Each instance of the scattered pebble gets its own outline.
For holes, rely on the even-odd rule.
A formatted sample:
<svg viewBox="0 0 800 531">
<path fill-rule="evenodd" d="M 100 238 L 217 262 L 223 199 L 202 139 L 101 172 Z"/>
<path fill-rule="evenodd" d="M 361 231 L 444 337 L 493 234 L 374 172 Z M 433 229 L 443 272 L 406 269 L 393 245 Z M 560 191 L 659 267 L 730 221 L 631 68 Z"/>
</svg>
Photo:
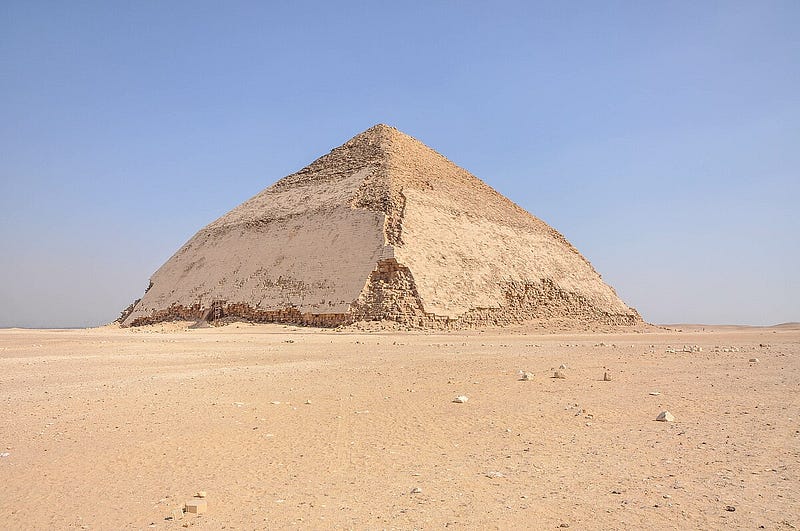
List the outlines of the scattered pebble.
<svg viewBox="0 0 800 531">
<path fill-rule="evenodd" d="M 676 419 L 675 418 L 669 411 L 663 411 L 657 416 L 656 420 L 662 422 L 672 422 Z"/>
<path fill-rule="evenodd" d="M 611 375 L 607 372 L 604 372 L 603 381 L 611 381 L 612 379 Z"/>
<path fill-rule="evenodd" d="M 8 452 L 4 452 L 0 453 L 0 458 L 10 457 L 10 453 Z"/>
<path fill-rule="evenodd" d="M 562 372 L 558 371 L 555 371 L 553 375 L 553 378 L 558 379 L 566 379 L 566 375 Z"/>
<path fill-rule="evenodd" d="M 454 403 L 465 403 L 468 401 L 468 397 L 463 395 L 459 395 L 461 396 L 458 396 L 454 399 L 453 400 Z"/>
<path fill-rule="evenodd" d="M 723 352 L 727 353 L 732 352 L 739 352 L 740 348 L 733 346 L 715 346 L 714 348 L 714 352 Z"/>
<path fill-rule="evenodd" d="M 417 487 L 415 487 L 409 492 L 412 494 L 417 494 L 422 493 L 422 492 L 421 488 Z"/>
<path fill-rule="evenodd" d="M 749 361 L 751 363 L 758 363 L 760 360 L 757 358 L 750 358 Z"/>
<path fill-rule="evenodd" d="M 197 491 L 194 496 L 197 498 L 206 498 L 207 493 L 205 492 L 207 491 Z"/>
<path fill-rule="evenodd" d="M 534 375 L 531 372 L 519 371 L 519 380 L 522 381 L 529 381 L 533 380 Z"/>
<path fill-rule="evenodd" d="M 648 393 L 648 394 L 652 396 L 659 396 L 661 393 L 657 391 L 652 391 Z"/>
<path fill-rule="evenodd" d="M 503 473 L 496 471 L 489 471 L 484 475 L 488 478 L 504 478 L 506 477 Z"/>
<path fill-rule="evenodd" d="M 563 364 L 562 364 L 557 368 L 564 370 L 568 368 L 567 365 Z"/>
<path fill-rule="evenodd" d="M 727 505 L 729 506 L 726 506 L 725 510 L 729 512 L 733 512 L 737 509 L 733 506 Z"/>
</svg>

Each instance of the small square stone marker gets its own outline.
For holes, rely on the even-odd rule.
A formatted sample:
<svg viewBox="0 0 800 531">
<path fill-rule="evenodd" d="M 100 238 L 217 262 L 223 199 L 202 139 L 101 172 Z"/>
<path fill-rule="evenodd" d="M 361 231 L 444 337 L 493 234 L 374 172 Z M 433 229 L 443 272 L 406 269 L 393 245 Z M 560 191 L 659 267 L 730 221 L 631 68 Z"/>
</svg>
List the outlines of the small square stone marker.
<svg viewBox="0 0 800 531">
<path fill-rule="evenodd" d="M 207 500 L 199 498 L 196 498 L 186 502 L 185 507 L 187 513 L 201 514 L 207 512 Z"/>
</svg>

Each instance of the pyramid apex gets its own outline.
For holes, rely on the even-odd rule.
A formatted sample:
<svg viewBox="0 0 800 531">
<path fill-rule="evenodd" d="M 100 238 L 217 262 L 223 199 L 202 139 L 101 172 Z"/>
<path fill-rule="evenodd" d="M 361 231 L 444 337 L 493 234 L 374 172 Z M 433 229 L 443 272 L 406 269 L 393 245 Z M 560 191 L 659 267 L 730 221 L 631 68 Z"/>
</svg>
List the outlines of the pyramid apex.
<svg viewBox="0 0 800 531">
<path fill-rule="evenodd" d="M 382 139 L 400 138 L 404 137 L 411 138 L 410 136 L 404 133 L 395 127 L 384 123 L 377 123 L 354 137 L 350 140 L 362 139 L 366 138 L 371 140 L 378 139 L 384 140 Z"/>
<path fill-rule="evenodd" d="M 367 131 L 388 132 L 399 132 L 398 129 L 390 125 L 383 123 L 378 123 L 369 128 Z"/>
</svg>

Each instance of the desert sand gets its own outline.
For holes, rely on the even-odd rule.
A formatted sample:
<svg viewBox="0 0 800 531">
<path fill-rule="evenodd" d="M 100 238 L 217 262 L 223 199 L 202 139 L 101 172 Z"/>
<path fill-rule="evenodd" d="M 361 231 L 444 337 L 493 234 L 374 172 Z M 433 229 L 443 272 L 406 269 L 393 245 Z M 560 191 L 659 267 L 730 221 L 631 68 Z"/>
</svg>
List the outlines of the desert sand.
<svg viewBox="0 0 800 531">
<path fill-rule="evenodd" d="M 800 525 L 800 327 L 759 328 L 681 326 L 601 333 L 581 332 L 542 333 L 532 328 L 441 333 L 314 329 L 275 325 L 236 324 L 193 330 L 178 322 L 134 328 L 107 327 L 84 330 L 0 330 L 0 390 L 4 412 L 0 422 L 0 520 L 3 529 L 438 529 L 442 528 L 571 529 L 792 529 Z M 168 519 L 198 491 L 206 491 L 207 513 Z M 675 422 L 654 421 L 663 410 L 673 413 Z M 519 381 L 519 370 L 533 373 L 530 381 Z M 452 402 L 460 394 L 469 398 L 464 404 Z M 555 370 L 565 373 L 566 379 L 551 378 Z"/>
</svg>

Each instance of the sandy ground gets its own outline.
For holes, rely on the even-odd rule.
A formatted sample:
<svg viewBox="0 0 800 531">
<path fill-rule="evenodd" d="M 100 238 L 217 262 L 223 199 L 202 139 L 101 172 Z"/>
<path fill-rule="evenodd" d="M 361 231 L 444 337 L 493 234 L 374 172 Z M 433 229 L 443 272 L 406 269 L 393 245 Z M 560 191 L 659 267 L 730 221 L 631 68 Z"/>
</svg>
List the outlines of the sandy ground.
<svg viewBox="0 0 800 531">
<path fill-rule="evenodd" d="M 60 331 L 0 330 L 0 482 L 0 526 L 4 529 L 178 529 L 184 527 L 215 529 L 437 529 L 441 528 L 572 529 L 793 529 L 800 524 L 800 331 L 793 327 L 752 329 L 687 327 L 642 333 L 533 335 L 519 330 L 443 334 L 329 331 L 245 324 L 187 331 L 174 324 L 126 330 L 112 328 Z M 207 492 L 208 513 L 175 520 L 164 519 L 201 489 Z M 654 421 L 663 409 L 676 415 L 673 424 Z M 520 368 L 534 374 L 532 381 L 517 381 Z M 550 378 L 561 363 L 567 379 Z M 682 352 L 683 345 L 699 345 L 703 352 Z M 459 394 L 470 397 L 463 405 L 451 402 Z M 613 381 L 601 381 L 607 369 Z"/>
</svg>

